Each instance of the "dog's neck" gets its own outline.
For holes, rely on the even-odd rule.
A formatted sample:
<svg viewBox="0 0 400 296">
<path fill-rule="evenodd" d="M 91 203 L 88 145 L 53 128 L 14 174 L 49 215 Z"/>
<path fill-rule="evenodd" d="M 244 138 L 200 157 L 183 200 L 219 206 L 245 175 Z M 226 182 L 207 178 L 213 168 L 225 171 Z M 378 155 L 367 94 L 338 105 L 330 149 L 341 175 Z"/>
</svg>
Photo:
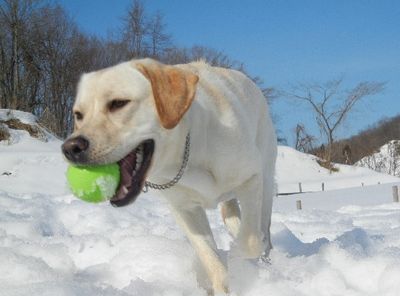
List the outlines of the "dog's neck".
<svg viewBox="0 0 400 296">
<path fill-rule="evenodd" d="M 155 150 L 155 154 L 153 158 L 152 165 L 147 177 L 147 181 L 158 184 L 163 184 L 169 182 L 176 177 L 177 173 L 182 169 L 182 165 L 185 153 L 185 149 L 187 146 L 187 137 L 189 130 L 187 123 L 183 121 L 163 136 L 156 145 Z M 156 147 L 158 143 L 159 147 Z"/>
<path fill-rule="evenodd" d="M 170 188 L 177 184 L 183 175 L 188 163 L 189 158 L 190 154 L 190 131 L 186 136 L 184 153 L 182 159 L 182 163 L 180 168 L 175 177 L 168 182 L 160 184 L 154 183 L 149 181 L 145 181 L 144 193 L 145 192 L 147 192 L 149 188 L 159 190 L 165 190 Z"/>
</svg>

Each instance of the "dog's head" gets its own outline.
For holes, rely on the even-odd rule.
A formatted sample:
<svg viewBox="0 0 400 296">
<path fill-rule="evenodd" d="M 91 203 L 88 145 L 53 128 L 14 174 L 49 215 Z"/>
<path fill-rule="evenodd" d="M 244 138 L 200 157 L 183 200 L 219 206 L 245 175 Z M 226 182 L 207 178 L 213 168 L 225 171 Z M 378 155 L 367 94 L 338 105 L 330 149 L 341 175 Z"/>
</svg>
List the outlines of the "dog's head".
<svg viewBox="0 0 400 296">
<path fill-rule="evenodd" d="M 198 77 L 194 74 L 173 66 L 164 65 L 150 59 L 123 63 L 100 71 L 85 74 L 81 77 L 73 110 L 74 116 L 74 131 L 61 147 L 66 158 L 71 162 L 78 165 L 92 165 L 113 163 L 117 162 L 120 166 L 121 172 L 121 182 L 116 194 L 111 200 L 112 204 L 118 206 L 129 204 L 138 196 L 142 189 L 148 171 L 152 162 L 153 153 L 160 141 L 160 134 L 164 131 L 175 127 L 189 108 L 194 98 Z"/>
</svg>

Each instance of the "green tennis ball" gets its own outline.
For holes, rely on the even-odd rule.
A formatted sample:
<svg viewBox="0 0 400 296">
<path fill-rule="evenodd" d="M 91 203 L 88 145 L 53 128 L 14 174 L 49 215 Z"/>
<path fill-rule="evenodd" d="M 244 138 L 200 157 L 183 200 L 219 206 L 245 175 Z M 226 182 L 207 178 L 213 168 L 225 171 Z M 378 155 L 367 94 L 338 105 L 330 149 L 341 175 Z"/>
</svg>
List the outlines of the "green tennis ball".
<svg viewBox="0 0 400 296">
<path fill-rule="evenodd" d="M 113 197 L 118 187 L 120 180 L 120 169 L 118 164 L 107 164 L 109 165 L 89 166 L 77 166 L 69 165 L 67 172 L 67 179 L 71 190 L 74 195 L 83 201 L 95 203 L 106 201 Z"/>
</svg>

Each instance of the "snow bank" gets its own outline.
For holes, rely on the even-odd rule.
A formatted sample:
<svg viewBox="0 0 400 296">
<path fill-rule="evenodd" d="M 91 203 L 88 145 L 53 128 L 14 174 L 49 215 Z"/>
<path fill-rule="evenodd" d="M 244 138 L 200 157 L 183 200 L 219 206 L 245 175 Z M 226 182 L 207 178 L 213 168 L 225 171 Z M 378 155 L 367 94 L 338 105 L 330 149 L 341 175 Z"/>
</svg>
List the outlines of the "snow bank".
<svg viewBox="0 0 400 296">
<path fill-rule="evenodd" d="M 14 118 L 18 118 L 21 122 L 28 124 L 32 124 L 32 125 L 37 123 L 37 118 L 32 113 L 20 111 L 18 110 L 4 109 L 0 109 L 0 120 L 6 121 Z"/>
<path fill-rule="evenodd" d="M 11 146 L 17 144 L 21 142 L 27 142 L 33 144 L 31 145 L 25 143 L 21 143 L 20 147 L 25 147 L 29 149 L 33 148 L 46 149 L 46 145 L 40 145 L 40 142 L 49 142 L 58 141 L 57 137 L 53 135 L 42 126 L 39 123 L 37 119 L 33 114 L 26 112 L 16 110 L 4 109 L 0 109 L 0 128 L 4 129 L 10 134 L 10 138 L 6 140 L 0 141 L 0 146 Z M 6 123 L 1 123 L 13 120 L 17 120 L 19 127 L 17 128 L 10 128 Z M 21 126 L 26 125 L 31 127 L 31 131 L 35 131 L 37 133 L 37 137 L 31 137 L 28 131 Z M 16 147 L 12 147 L 13 150 Z"/>
</svg>

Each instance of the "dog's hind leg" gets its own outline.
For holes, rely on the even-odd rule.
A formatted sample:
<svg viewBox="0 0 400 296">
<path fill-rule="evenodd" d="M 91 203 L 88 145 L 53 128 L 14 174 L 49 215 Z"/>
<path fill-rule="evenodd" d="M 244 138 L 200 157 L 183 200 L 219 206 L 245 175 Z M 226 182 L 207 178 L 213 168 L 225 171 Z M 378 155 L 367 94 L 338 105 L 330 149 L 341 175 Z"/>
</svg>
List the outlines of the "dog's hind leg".
<svg viewBox="0 0 400 296">
<path fill-rule="evenodd" d="M 261 259 L 266 260 L 268 259 L 269 253 L 272 248 L 271 238 L 270 231 L 271 222 L 271 218 L 273 199 L 275 193 L 275 189 L 274 178 L 270 177 L 264 178 L 262 208 L 261 230 L 263 234 L 264 246 L 263 253 Z"/>
<path fill-rule="evenodd" d="M 228 284 L 228 276 L 226 268 L 217 252 L 217 247 L 210 228 L 207 216 L 204 209 L 200 206 L 195 204 L 188 205 L 190 204 L 175 203 L 171 202 L 170 204 L 172 212 L 173 212 L 177 222 L 183 229 L 186 232 L 187 236 L 198 255 L 213 286 L 213 290 L 217 293 L 229 293 Z"/>
<path fill-rule="evenodd" d="M 240 208 L 238 202 L 236 198 L 226 201 L 224 201 L 221 206 L 221 212 L 222 218 L 230 234 L 235 238 L 236 238 L 239 232 L 240 226 L 240 216 L 241 218 Z"/>
<path fill-rule="evenodd" d="M 241 223 L 239 233 L 236 240 L 236 251 L 240 251 L 236 255 L 247 258 L 257 258 L 265 251 L 265 238 L 261 223 L 264 214 L 263 207 L 263 183 L 261 174 L 256 174 L 235 190 L 236 195 L 240 203 L 241 215 Z"/>
</svg>

